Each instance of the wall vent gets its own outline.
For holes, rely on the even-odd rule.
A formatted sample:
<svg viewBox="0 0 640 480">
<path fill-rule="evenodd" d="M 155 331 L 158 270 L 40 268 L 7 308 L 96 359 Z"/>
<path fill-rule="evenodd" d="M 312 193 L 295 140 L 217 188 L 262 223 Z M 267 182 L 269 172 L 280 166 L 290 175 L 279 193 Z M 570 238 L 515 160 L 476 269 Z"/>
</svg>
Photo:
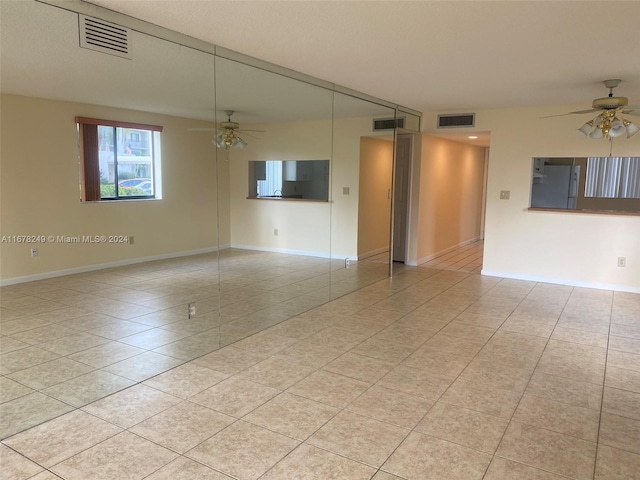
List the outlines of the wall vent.
<svg viewBox="0 0 640 480">
<path fill-rule="evenodd" d="M 392 118 L 380 119 L 373 119 L 373 131 L 381 131 L 392 130 L 397 127 L 398 128 L 404 128 L 405 122 L 405 117 L 399 117 L 396 119 Z"/>
<path fill-rule="evenodd" d="M 100 19 L 79 15 L 80 47 L 108 54 L 130 59 L 131 58 L 129 44 L 129 29 L 121 26 L 104 21 Z"/>
<path fill-rule="evenodd" d="M 470 114 L 442 114 L 438 115 L 438 128 L 447 128 L 470 127 L 475 127 L 475 113 Z"/>
</svg>

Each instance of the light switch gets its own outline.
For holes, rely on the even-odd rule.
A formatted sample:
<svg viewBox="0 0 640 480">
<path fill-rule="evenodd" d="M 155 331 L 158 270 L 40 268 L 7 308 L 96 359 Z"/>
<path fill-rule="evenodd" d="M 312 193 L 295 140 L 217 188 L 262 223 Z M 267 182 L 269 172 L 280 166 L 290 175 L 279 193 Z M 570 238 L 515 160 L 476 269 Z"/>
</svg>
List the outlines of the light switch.
<svg viewBox="0 0 640 480">
<path fill-rule="evenodd" d="M 500 193 L 500 199 L 503 200 L 509 200 L 510 198 L 510 191 L 506 190 L 501 190 Z"/>
<path fill-rule="evenodd" d="M 349 195 L 350 193 L 350 188 L 348 187 L 343 187 L 343 195 Z"/>
</svg>

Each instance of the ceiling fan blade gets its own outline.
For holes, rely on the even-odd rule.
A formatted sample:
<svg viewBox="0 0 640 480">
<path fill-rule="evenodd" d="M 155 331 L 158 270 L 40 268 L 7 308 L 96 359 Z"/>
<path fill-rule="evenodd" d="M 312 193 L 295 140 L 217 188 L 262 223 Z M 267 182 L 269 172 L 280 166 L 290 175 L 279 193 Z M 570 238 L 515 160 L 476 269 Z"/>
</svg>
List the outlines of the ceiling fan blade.
<svg viewBox="0 0 640 480">
<path fill-rule="evenodd" d="M 244 136 L 259 140 L 262 139 L 259 137 L 245 132 L 248 132 L 246 131 L 238 131 Z"/>
<path fill-rule="evenodd" d="M 639 116 L 640 116 L 640 109 L 636 109 L 636 110 L 623 111 L 622 113 L 626 115 Z"/>
<path fill-rule="evenodd" d="M 196 132 L 201 131 L 214 131 L 217 129 L 213 128 L 209 128 L 204 127 L 200 128 L 188 128 L 188 131 L 192 131 Z"/>
<path fill-rule="evenodd" d="M 267 131 L 263 130 L 259 130 L 245 129 L 239 129 L 235 131 L 242 132 L 255 132 L 264 133 Z"/>
<path fill-rule="evenodd" d="M 539 118 L 549 118 L 563 116 L 578 114 L 583 114 L 597 112 L 602 111 L 599 109 L 590 109 L 588 110 L 576 111 L 563 114 L 553 115 L 541 117 Z"/>
</svg>

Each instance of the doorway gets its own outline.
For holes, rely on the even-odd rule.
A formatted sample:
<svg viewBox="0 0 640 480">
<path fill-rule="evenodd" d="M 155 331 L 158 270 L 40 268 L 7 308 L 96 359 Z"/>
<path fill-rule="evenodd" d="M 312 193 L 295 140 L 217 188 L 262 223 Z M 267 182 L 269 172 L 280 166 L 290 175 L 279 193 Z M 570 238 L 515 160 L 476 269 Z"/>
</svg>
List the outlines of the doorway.
<svg viewBox="0 0 640 480">
<path fill-rule="evenodd" d="M 406 263 L 407 253 L 408 230 L 409 208 L 409 191 L 411 171 L 411 164 L 413 141 L 412 135 L 408 134 L 401 134 L 397 136 L 395 156 L 396 157 L 394 174 L 393 203 L 393 233 L 392 258 L 393 262 Z"/>
</svg>

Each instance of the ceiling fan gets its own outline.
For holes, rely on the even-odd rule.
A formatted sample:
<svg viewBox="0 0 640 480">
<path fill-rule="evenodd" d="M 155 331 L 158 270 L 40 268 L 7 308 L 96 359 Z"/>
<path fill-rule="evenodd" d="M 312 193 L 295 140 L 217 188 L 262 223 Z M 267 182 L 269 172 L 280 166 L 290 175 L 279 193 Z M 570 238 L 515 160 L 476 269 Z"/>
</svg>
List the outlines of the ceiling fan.
<svg viewBox="0 0 640 480">
<path fill-rule="evenodd" d="M 593 100 L 591 109 L 572 112 L 556 116 L 575 114 L 583 114 L 595 112 L 600 112 L 595 118 L 585 123 L 578 131 L 582 136 L 595 139 L 605 138 L 610 139 L 621 136 L 626 133 L 628 139 L 640 131 L 640 128 L 628 120 L 619 116 L 622 114 L 629 115 L 640 116 L 640 106 L 628 106 L 628 99 L 624 97 L 613 96 L 613 90 L 621 83 L 621 79 L 610 79 L 603 82 L 605 87 L 609 89 L 609 94 L 607 97 L 599 98 Z"/>
<path fill-rule="evenodd" d="M 224 111 L 227 116 L 227 121 L 222 122 L 215 129 L 207 128 L 192 128 L 191 131 L 209 131 L 214 130 L 218 132 L 213 140 L 213 141 L 218 148 L 230 149 L 231 148 L 238 148 L 242 149 L 249 144 L 239 136 L 238 132 L 245 134 L 248 132 L 264 132 L 264 130 L 252 130 L 240 129 L 240 124 L 231 120 L 231 116 L 235 113 L 234 110 L 226 110 Z"/>
</svg>

